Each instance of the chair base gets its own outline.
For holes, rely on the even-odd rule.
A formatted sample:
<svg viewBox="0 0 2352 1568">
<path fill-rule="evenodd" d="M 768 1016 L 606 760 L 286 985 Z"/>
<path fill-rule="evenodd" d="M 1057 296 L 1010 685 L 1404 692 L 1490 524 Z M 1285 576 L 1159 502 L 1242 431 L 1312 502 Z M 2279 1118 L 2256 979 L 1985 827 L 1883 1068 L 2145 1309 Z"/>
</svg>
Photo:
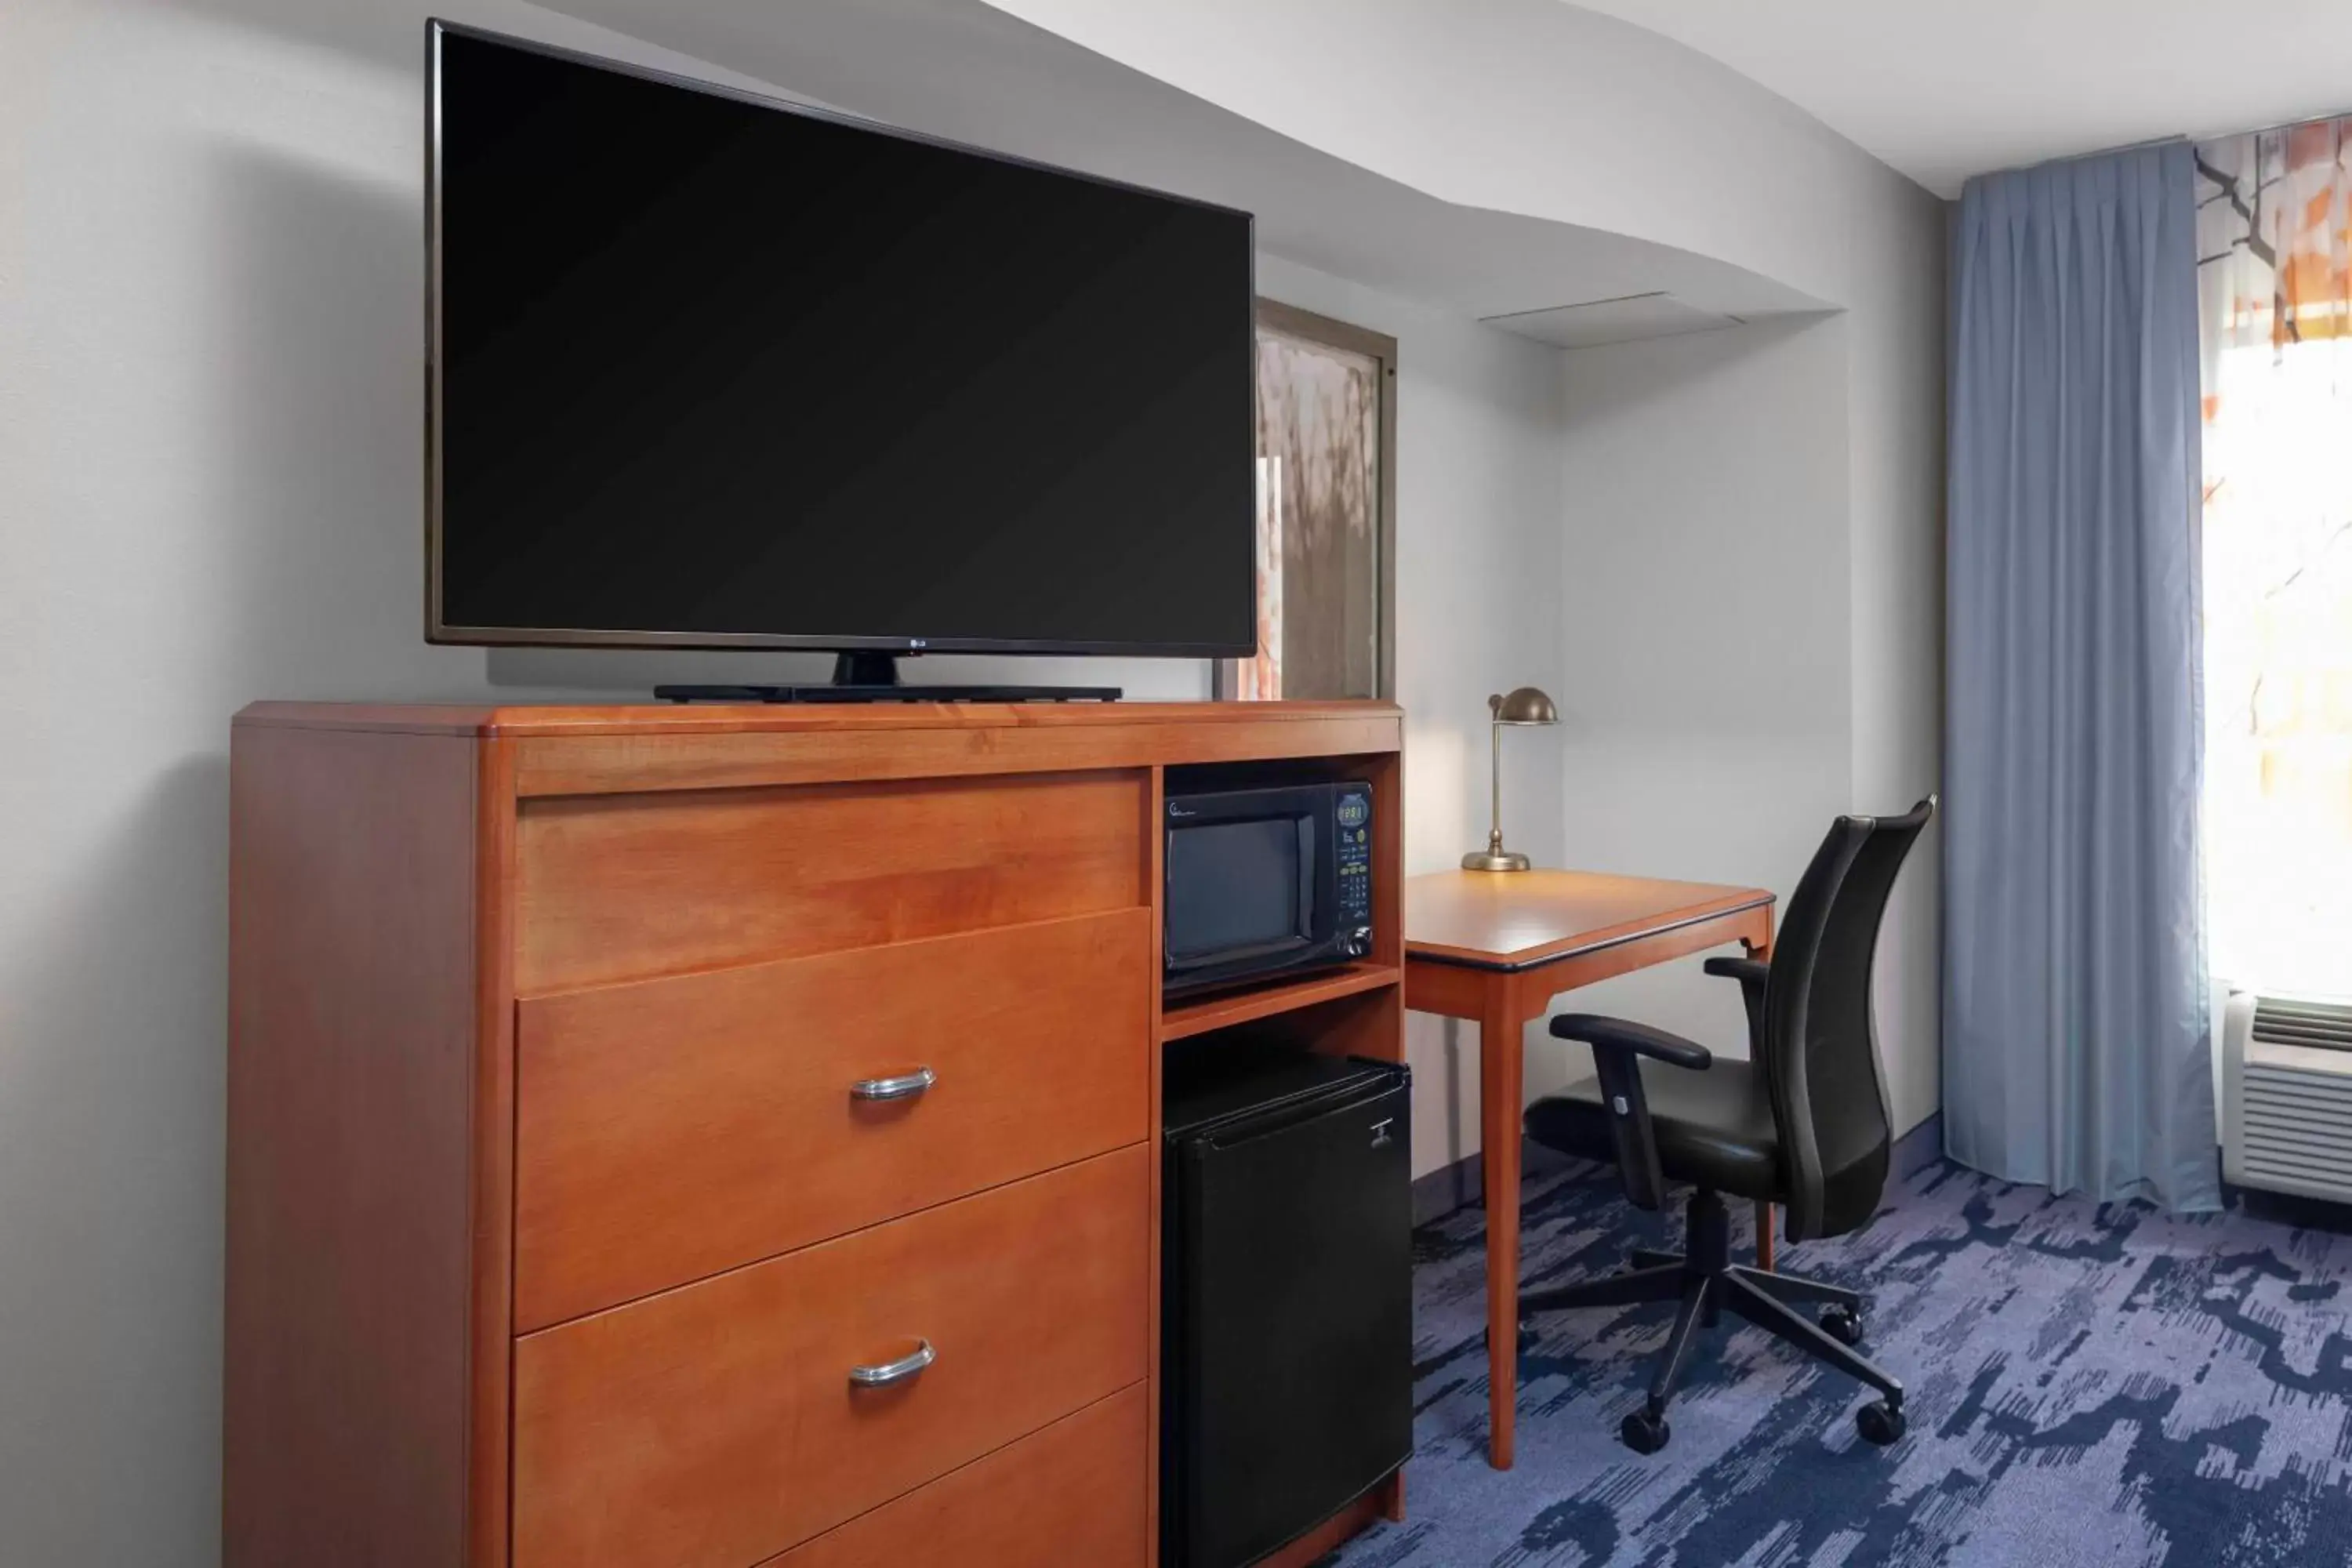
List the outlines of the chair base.
<svg viewBox="0 0 2352 1568">
<path fill-rule="evenodd" d="M 1627 1419 L 1624 1440 L 1638 1452 L 1653 1452 L 1665 1443 L 1665 1410 L 1687 1368 L 1700 1328 L 1714 1328 L 1725 1310 L 1880 1392 L 1884 1400 L 1863 1410 L 1856 1422 L 1864 1437 L 1882 1446 L 1902 1436 L 1902 1384 L 1859 1352 L 1848 1340 L 1859 1341 L 1862 1296 L 1841 1286 L 1737 1265 L 1729 1260 L 1729 1221 L 1719 1195 L 1699 1190 L 1687 1205 L 1687 1251 L 1682 1255 L 1635 1248 L 1628 1272 L 1580 1284 L 1525 1292 L 1520 1297 L 1522 1342 L 1531 1332 L 1531 1316 L 1555 1310 L 1676 1301 L 1680 1304 L 1664 1351 L 1659 1355 L 1643 1412 Z M 1837 1331 L 1822 1326 L 1795 1310 L 1803 1304 L 1825 1308 Z"/>
</svg>

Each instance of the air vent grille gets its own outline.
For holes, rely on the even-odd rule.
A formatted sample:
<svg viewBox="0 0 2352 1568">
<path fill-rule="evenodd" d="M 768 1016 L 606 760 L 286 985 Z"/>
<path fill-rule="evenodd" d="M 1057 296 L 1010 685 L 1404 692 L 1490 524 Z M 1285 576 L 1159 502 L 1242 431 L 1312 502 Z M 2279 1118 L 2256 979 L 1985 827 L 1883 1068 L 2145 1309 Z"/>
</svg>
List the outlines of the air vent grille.
<svg viewBox="0 0 2352 1568">
<path fill-rule="evenodd" d="M 2352 1052 L 2352 1004 L 2262 997 L 2255 1003 L 2251 1037 L 2255 1042 Z"/>
<path fill-rule="evenodd" d="M 1740 318 L 1696 307 L 1664 290 L 1481 317 L 1487 325 L 1566 349 L 1586 348 L 1729 328 L 1744 324 Z"/>
<path fill-rule="evenodd" d="M 2242 1180 L 2255 1184 L 2352 1201 L 2352 1080 L 2249 1061 L 2242 1071 L 2241 1110 L 2242 1121 Z"/>
<path fill-rule="evenodd" d="M 2219 1055 L 2222 1074 L 2223 1168 L 2227 1180 L 2244 1185 L 2352 1203 L 2352 1003 L 2333 999 L 2270 996 L 2239 991 L 2228 1002 Z"/>
</svg>

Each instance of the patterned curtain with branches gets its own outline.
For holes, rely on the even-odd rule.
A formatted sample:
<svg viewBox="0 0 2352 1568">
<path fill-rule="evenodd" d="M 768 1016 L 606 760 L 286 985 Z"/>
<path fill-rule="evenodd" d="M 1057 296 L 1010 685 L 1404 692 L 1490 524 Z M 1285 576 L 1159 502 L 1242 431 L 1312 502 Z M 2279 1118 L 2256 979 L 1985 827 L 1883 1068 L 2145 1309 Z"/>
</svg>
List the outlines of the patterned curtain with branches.
<svg viewBox="0 0 2352 1568">
<path fill-rule="evenodd" d="M 2352 995 L 2352 117 L 2227 138 L 2198 148 L 2204 436 L 2203 590 L 2207 742 L 2205 845 L 2213 974 L 2220 980 L 2262 991 Z"/>
</svg>

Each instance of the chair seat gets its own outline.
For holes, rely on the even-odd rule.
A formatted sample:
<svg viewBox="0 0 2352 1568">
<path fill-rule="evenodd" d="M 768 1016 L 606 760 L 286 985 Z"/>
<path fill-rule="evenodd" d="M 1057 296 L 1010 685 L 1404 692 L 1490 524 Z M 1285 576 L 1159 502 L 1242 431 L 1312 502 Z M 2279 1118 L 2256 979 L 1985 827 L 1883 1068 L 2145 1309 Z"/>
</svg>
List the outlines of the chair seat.
<svg viewBox="0 0 2352 1568">
<path fill-rule="evenodd" d="M 1694 1071 L 1647 1059 L 1638 1062 L 1663 1172 L 1667 1179 L 1753 1199 L 1778 1199 L 1783 1195 L 1780 1145 L 1765 1084 L 1748 1062 L 1717 1057 L 1706 1070 Z M 1587 1079 L 1532 1103 L 1525 1112 L 1525 1131 L 1537 1142 L 1565 1154 L 1614 1163 L 1616 1148 L 1598 1079 Z"/>
</svg>

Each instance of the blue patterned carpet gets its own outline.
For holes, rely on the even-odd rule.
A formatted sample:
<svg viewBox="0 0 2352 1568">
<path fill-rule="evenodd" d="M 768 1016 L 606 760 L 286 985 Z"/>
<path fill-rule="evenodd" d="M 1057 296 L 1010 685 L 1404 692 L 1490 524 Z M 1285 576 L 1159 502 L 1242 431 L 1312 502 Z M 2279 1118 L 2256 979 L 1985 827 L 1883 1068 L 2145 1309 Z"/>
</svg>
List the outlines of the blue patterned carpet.
<svg viewBox="0 0 2352 1568">
<path fill-rule="evenodd" d="M 1521 1362 L 1517 1468 L 1487 1468 L 1481 1210 L 1468 1209 L 1423 1229 L 1417 1268 L 1417 1454 L 1407 1472 L 1407 1522 L 1378 1527 L 1326 1561 L 1341 1568 L 1863 1568 L 1866 1565 L 2063 1568 L 2337 1568 L 2352 1560 L 2352 1336 L 2346 1322 L 2352 1238 L 2227 1214 L 2177 1219 L 2139 1205 L 2093 1205 L 1936 1163 L 1891 1187 L 1878 1218 L 1853 1237 L 1784 1249 L 1782 1268 L 1857 1287 L 1870 1295 L 1866 1350 L 1906 1384 L 1907 1437 L 1887 1451 L 1862 1443 L 1851 1424 L 1860 1389 L 1731 1319 L 1703 1341 L 1663 1454 L 1641 1459 L 1616 1444 L 1617 1421 L 1639 1403 L 1670 1314 L 1664 1305 L 1552 1316 Z M 1624 1205 L 1611 1173 L 1585 1169 L 1528 1185 L 1523 1278 L 1548 1282 L 1613 1270 L 1628 1245 L 1671 1245 L 1670 1226 Z"/>
</svg>

